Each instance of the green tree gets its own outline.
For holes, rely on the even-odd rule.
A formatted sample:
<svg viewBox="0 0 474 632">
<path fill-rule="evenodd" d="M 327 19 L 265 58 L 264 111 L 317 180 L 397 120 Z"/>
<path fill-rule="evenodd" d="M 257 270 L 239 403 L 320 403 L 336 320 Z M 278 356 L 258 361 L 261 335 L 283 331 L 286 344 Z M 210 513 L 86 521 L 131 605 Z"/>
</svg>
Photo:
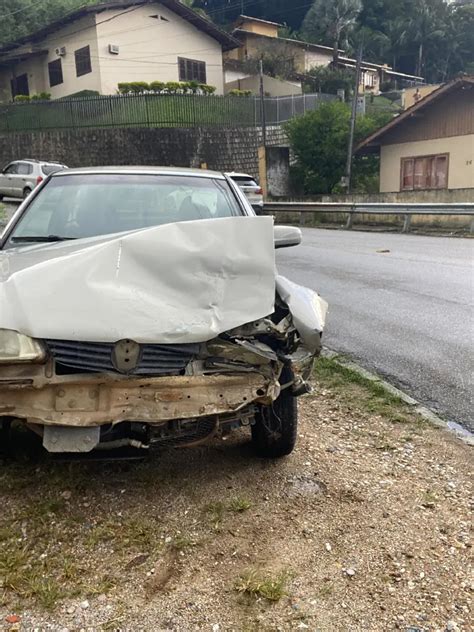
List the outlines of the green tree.
<svg viewBox="0 0 474 632">
<path fill-rule="evenodd" d="M 347 69 L 338 69 L 330 67 L 318 66 L 310 70 L 305 76 L 304 86 L 306 91 L 311 92 L 320 92 L 330 94 L 336 94 L 339 89 L 343 90 L 348 98 L 354 87 L 354 71 Z"/>
<path fill-rule="evenodd" d="M 346 104 L 339 102 L 324 103 L 317 109 L 295 118 L 286 124 L 286 131 L 297 160 L 296 171 L 299 181 L 303 184 L 304 192 L 310 194 L 330 194 L 336 190 L 345 171 L 350 125 L 350 107 Z M 357 156 L 354 160 L 354 190 L 373 190 L 378 174 L 378 162 L 376 157 L 361 158 Z M 356 142 L 369 134 L 388 120 L 390 115 L 362 116 L 357 118 L 355 138 Z"/>
<path fill-rule="evenodd" d="M 356 24 L 357 18 L 362 8 L 362 4 L 361 0 L 333 0 L 329 2 L 326 0 L 315 0 L 313 5 L 308 12 L 303 22 L 302 29 L 303 34 L 309 39 L 315 41 L 320 41 L 327 38 L 333 48 L 333 61 L 335 65 L 338 63 L 339 51 L 343 37 L 347 37 L 350 30 Z"/>
</svg>

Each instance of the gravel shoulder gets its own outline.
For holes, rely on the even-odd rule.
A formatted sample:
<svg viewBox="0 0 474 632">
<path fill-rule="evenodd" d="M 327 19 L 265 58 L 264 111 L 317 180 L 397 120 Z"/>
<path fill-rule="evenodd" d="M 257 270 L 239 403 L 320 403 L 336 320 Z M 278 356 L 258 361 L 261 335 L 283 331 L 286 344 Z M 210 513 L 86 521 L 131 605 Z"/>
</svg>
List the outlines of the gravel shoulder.
<svg viewBox="0 0 474 632">
<path fill-rule="evenodd" d="M 0 465 L 0 630 L 159 630 L 260 631 L 281 630 L 348 631 L 415 630 L 422 631 L 471 631 L 473 583 L 469 573 L 471 546 L 469 539 L 472 468 L 472 449 L 441 429 L 431 427 L 391 394 L 325 359 L 316 374 L 316 393 L 300 400 L 301 427 L 298 448 L 290 458 L 274 462 L 257 459 L 252 453 L 244 430 L 205 447 L 161 452 L 141 463 L 56 463 L 19 456 Z"/>
</svg>

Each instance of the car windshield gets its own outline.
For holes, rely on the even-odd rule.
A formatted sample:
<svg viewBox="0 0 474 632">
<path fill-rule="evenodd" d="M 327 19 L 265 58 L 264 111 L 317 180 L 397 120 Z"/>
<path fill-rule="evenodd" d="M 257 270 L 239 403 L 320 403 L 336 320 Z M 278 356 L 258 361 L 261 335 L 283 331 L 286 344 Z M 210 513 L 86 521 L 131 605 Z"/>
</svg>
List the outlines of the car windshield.
<svg viewBox="0 0 474 632">
<path fill-rule="evenodd" d="M 244 214 L 226 180 L 206 177 L 178 175 L 81 174 L 53 177 L 32 201 L 10 235 L 6 247 L 18 246 L 22 242 L 60 241 L 64 239 L 78 239 L 140 229 L 170 223 L 203 219 L 222 218 Z"/>
</svg>

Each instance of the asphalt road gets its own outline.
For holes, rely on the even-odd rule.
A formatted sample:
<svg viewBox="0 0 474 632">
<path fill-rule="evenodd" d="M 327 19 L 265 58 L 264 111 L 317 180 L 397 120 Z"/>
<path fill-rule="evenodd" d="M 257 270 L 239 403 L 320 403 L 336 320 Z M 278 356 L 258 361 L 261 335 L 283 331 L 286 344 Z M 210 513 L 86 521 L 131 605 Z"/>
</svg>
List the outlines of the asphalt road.
<svg viewBox="0 0 474 632">
<path fill-rule="evenodd" d="M 338 352 L 350 355 L 366 368 L 377 372 L 448 420 L 457 422 L 474 431 L 474 400 L 473 393 L 474 371 L 474 240 L 394 234 L 309 229 L 304 229 L 304 241 L 300 247 L 279 251 L 277 256 L 279 272 L 292 280 L 317 290 L 330 304 L 325 341 L 326 346 Z"/>
</svg>

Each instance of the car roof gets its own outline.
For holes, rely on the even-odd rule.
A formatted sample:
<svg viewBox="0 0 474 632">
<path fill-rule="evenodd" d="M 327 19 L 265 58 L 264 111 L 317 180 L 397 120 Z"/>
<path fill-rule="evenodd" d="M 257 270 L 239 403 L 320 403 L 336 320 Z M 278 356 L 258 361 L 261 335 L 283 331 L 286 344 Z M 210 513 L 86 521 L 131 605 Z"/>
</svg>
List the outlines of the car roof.
<svg viewBox="0 0 474 632">
<path fill-rule="evenodd" d="M 102 166 L 98 167 L 93 167 L 75 168 L 53 174 L 53 178 L 75 175 L 113 174 L 134 175 L 178 175 L 211 178 L 217 178 L 224 179 L 224 175 L 220 172 L 201 169 L 183 168 L 179 167 L 141 166 Z"/>
<path fill-rule="evenodd" d="M 41 160 L 26 158 L 21 158 L 23 159 L 18 159 L 11 162 L 26 162 L 43 165 L 57 165 L 64 166 L 63 164 L 58 161 L 51 161 Z"/>
</svg>

